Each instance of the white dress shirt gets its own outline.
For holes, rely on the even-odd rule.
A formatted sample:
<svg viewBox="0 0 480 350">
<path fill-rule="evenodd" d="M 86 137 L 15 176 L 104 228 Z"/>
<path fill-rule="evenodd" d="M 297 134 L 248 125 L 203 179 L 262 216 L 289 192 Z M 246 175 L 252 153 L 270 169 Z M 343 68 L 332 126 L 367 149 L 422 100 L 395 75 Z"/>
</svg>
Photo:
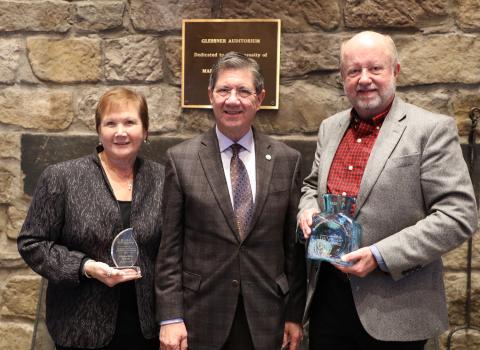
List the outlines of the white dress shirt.
<svg viewBox="0 0 480 350">
<path fill-rule="evenodd" d="M 253 201 L 255 204 L 256 186 L 255 155 L 255 148 L 252 129 L 250 129 L 237 143 L 243 147 L 239 153 L 239 157 L 246 167 L 249 178 L 252 194 Z M 230 170 L 230 165 L 232 154 L 231 145 L 235 143 L 221 132 L 216 125 L 215 129 L 219 144 L 224 173 L 228 188 L 232 205 L 233 208 L 233 200 Z"/>
</svg>

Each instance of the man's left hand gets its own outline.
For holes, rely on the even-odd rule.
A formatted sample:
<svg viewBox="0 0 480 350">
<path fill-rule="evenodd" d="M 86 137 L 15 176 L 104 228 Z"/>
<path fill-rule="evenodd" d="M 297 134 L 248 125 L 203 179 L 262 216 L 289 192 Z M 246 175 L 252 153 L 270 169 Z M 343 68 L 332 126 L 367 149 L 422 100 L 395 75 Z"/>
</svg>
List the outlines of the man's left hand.
<svg viewBox="0 0 480 350">
<path fill-rule="evenodd" d="M 289 350 L 298 350 L 301 342 L 303 338 L 303 330 L 301 324 L 296 323 L 287 321 L 285 324 L 283 340 L 282 349 Z"/>
<path fill-rule="evenodd" d="M 353 266 L 345 266 L 334 264 L 335 267 L 344 273 L 354 275 L 360 277 L 364 277 L 377 268 L 378 264 L 369 247 L 364 247 L 357 250 L 347 254 L 342 257 L 342 260 L 353 263 Z"/>
</svg>

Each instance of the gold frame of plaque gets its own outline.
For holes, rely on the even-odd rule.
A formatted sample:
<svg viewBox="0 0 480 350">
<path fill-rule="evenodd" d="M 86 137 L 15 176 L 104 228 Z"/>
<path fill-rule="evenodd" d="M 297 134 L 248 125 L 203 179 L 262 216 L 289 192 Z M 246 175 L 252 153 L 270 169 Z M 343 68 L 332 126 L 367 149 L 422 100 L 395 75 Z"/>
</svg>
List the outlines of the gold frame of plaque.
<svg viewBox="0 0 480 350">
<path fill-rule="evenodd" d="M 279 109 L 280 51 L 281 19 L 182 19 L 182 73 L 181 100 L 182 108 L 211 108 L 207 91 L 209 77 L 212 65 L 224 54 L 230 51 L 239 51 L 255 59 L 259 63 L 265 82 L 266 96 L 260 109 Z"/>
</svg>

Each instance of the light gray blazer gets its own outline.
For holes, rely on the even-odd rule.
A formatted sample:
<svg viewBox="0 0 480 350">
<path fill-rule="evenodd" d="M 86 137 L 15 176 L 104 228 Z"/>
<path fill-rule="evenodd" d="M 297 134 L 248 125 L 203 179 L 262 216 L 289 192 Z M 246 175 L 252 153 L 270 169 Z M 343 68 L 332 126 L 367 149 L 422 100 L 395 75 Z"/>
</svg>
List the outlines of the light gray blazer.
<svg viewBox="0 0 480 350">
<path fill-rule="evenodd" d="M 474 233 L 478 226 L 477 211 L 472 184 L 460 149 L 454 118 L 432 113 L 407 103 L 396 97 L 384 122 L 370 156 L 361 182 L 355 214 L 355 218 L 363 227 L 362 246 L 376 244 L 389 270 L 389 275 L 377 269 L 364 278 L 352 277 L 350 281 L 355 304 L 360 320 L 367 332 L 375 338 L 386 341 L 410 341 L 430 338 L 446 330 L 448 325 L 441 256 L 456 247 Z M 304 181 L 299 211 L 313 207 L 319 208 L 322 194 L 326 192 L 327 178 L 334 155 L 350 121 L 350 110 L 346 110 L 327 119 L 320 124 L 316 153 L 311 173 Z M 310 277 L 306 313 L 308 317 L 310 303 L 317 281 L 318 266 L 313 266 Z"/>
</svg>

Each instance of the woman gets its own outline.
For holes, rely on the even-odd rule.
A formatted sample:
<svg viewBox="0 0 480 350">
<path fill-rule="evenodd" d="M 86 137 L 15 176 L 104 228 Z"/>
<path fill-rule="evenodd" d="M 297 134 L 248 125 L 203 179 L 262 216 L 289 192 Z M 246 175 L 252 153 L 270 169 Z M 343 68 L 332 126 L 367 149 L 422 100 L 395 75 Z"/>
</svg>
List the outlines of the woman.
<svg viewBox="0 0 480 350">
<path fill-rule="evenodd" d="M 46 323 L 57 349 L 158 349 L 158 329 L 154 314 L 154 263 L 161 235 L 161 197 L 164 173 L 162 165 L 138 157 L 138 153 L 148 134 L 148 108 L 143 96 L 124 88 L 114 88 L 101 97 L 96 110 L 95 119 L 100 142 L 94 154 L 48 167 L 40 177 L 30 208 L 18 239 L 19 252 L 30 267 L 48 280 L 46 307 Z M 140 251 L 136 265 L 139 269 L 115 269 L 110 252 L 112 242 L 117 234 L 127 227 L 132 227 Z"/>
</svg>

